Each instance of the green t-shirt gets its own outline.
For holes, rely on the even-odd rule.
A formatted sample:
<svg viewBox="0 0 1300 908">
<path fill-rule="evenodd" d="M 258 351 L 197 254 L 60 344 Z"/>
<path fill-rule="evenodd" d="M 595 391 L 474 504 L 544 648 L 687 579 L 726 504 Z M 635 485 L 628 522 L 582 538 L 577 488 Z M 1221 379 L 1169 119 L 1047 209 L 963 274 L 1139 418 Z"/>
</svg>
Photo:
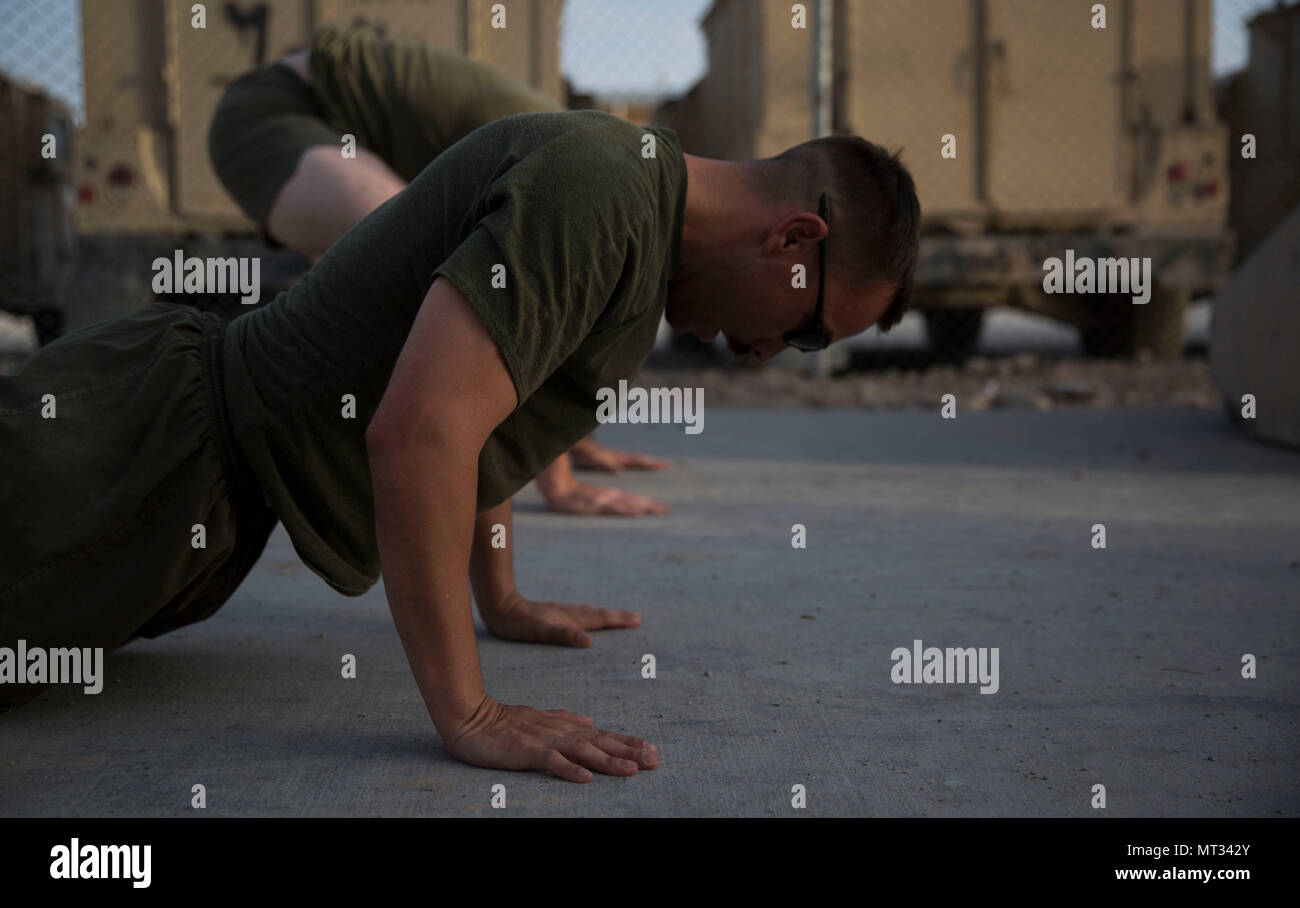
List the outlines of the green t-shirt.
<svg viewBox="0 0 1300 908">
<path fill-rule="evenodd" d="M 597 390 L 634 376 L 650 352 L 679 254 L 686 188 L 685 164 L 677 138 L 670 130 L 637 126 L 601 112 L 579 111 L 510 116 L 483 127 L 435 159 L 411 184 L 338 241 L 300 282 L 269 305 L 234 319 L 227 331 L 224 355 L 227 401 L 233 433 L 304 562 L 340 592 L 359 595 L 379 578 L 372 495 L 364 437 L 415 316 L 436 275 L 445 276 L 464 295 L 492 335 L 510 372 L 521 403 L 490 437 L 479 455 L 478 512 L 506 500 L 558 456 L 596 427 Z M 646 157 L 646 136 L 654 136 L 654 157 Z"/>
<path fill-rule="evenodd" d="M 380 156 L 408 183 L 437 155 L 483 124 L 512 114 L 556 111 L 559 105 L 489 65 L 453 52 L 414 42 L 382 38 L 374 28 L 364 25 L 330 25 L 315 33 L 308 63 L 313 97 L 326 123 L 339 132 L 355 134 L 359 144 Z"/>
</svg>

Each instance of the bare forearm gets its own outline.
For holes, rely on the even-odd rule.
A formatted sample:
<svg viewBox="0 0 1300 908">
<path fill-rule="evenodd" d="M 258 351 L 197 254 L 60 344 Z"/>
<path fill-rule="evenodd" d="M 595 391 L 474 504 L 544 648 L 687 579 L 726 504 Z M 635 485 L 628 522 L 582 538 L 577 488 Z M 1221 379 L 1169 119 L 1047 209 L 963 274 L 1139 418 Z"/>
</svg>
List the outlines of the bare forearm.
<svg viewBox="0 0 1300 908">
<path fill-rule="evenodd" d="M 370 462 L 375 502 L 376 530 L 385 587 L 393 616 L 413 673 L 431 717 L 444 739 L 473 713 L 485 696 L 466 581 L 474 522 L 477 459 L 447 445 L 394 441 L 370 447 Z"/>
<path fill-rule="evenodd" d="M 512 501 L 508 500 L 480 515 L 475 523 L 472 550 L 470 558 L 470 578 L 475 597 L 480 609 L 490 608 L 515 591 L 512 548 L 513 544 Z M 504 546 L 498 546 L 504 536 Z M 499 525 L 501 532 L 496 531 Z"/>
<path fill-rule="evenodd" d="M 591 769 L 620 776 L 655 767 L 659 761 L 645 740 L 596 729 L 592 719 L 563 710 L 540 710 L 497 702 L 483 690 L 466 579 L 474 537 L 478 455 L 490 435 L 520 403 L 502 353 L 466 299 L 442 276 L 429 289 L 395 365 L 382 401 L 366 429 L 380 559 L 394 620 L 428 710 L 451 755 L 465 763 L 497 769 L 541 769 L 578 783 L 591 780 Z M 587 628 L 634 625 L 637 616 L 616 616 L 588 607 L 528 602 L 515 595 L 512 607 L 493 612 L 494 633 L 516 639 L 588 645 Z M 502 582 L 504 562 L 490 557 L 479 562 L 484 583 Z M 490 535 L 493 518 L 478 523 Z"/>
</svg>

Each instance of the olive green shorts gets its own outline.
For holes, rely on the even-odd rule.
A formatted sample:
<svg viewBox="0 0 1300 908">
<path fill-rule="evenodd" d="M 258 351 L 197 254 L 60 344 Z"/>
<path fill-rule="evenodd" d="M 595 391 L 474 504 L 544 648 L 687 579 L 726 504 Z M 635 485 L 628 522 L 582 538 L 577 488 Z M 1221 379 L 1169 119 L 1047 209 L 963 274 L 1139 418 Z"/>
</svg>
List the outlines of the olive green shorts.
<svg viewBox="0 0 1300 908">
<path fill-rule="evenodd" d="M 224 323 L 217 316 L 180 305 L 156 302 L 130 315 L 73 332 L 33 354 L 16 375 L 0 376 L 0 590 L 0 646 L 83 647 L 115 648 L 135 637 L 152 637 L 211 616 L 235 591 L 262 552 L 276 519 L 230 434 L 221 375 Z M 40 691 L 31 685 L 0 685 L 0 706 L 13 705 Z"/>
<path fill-rule="evenodd" d="M 294 71 L 279 63 L 254 70 L 232 83 L 218 105 L 209 129 L 209 153 L 216 175 L 244 213 L 265 233 L 267 216 L 277 195 L 292 175 L 304 151 L 322 145 L 340 146 L 340 134 L 328 127 L 313 98 L 312 90 Z"/>
</svg>

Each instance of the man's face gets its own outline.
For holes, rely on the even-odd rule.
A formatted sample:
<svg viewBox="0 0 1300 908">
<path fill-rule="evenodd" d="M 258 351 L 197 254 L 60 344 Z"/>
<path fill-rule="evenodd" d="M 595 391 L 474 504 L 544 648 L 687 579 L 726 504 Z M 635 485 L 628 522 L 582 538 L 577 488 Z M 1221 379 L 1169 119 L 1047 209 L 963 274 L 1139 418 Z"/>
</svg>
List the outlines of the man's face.
<svg viewBox="0 0 1300 908">
<path fill-rule="evenodd" d="M 817 289 L 815 257 L 807 287 L 800 289 L 790 287 L 791 260 L 781 257 L 727 266 L 721 262 L 700 279 L 696 287 L 680 287 L 671 294 L 666 317 L 675 330 L 690 332 L 707 343 L 720 334 L 733 354 L 753 356 L 764 363 L 787 347 L 785 336 L 810 324 L 815 316 Z M 827 337 L 831 342 L 862 333 L 878 321 L 890 304 L 897 285 L 883 282 L 864 289 L 843 287 L 828 273 L 822 316 Z"/>
<path fill-rule="evenodd" d="M 818 295 L 822 295 L 822 334 L 827 343 L 861 333 L 881 318 L 892 300 L 897 286 L 889 282 L 851 288 L 837 279 L 832 264 L 827 264 L 825 288 L 821 287 L 822 255 L 835 240 L 828 224 L 831 213 L 825 196 L 818 214 L 802 211 L 789 212 L 767 225 L 750 240 L 725 249 L 697 251 L 700 263 L 690 276 L 672 284 L 664 316 L 674 329 L 692 333 L 703 342 L 712 342 L 720 333 L 731 351 L 739 355 L 751 355 L 763 363 L 787 347 L 786 337 L 810 328 L 814 337 Z M 804 287 L 793 286 L 798 269 L 803 268 Z"/>
</svg>

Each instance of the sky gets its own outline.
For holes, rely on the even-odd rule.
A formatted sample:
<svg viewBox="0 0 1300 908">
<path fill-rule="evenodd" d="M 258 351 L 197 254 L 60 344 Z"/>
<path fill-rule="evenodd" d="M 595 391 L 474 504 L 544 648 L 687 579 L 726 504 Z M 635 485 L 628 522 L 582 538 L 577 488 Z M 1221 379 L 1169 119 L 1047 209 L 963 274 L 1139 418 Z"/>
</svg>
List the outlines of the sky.
<svg viewBox="0 0 1300 908">
<path fill-rule="evenodd" d="M 566 0 L 561 22 L 561 68 L 578 91 L 608 95 L 674 95 L 686 90 L 705 73 L 707 50 L 698 24 L 713 0 Z M 70 105 L 83 123 L 80 51 L 79 0 L 0 0 L 0 69 L 37 84 Z M 1218 76 L 1243 66 L 1248 50 L 1245 22 L 1258 11 L 1273 6 L 1277 0 L 1214 0 L 1214 75 Z M 1181 2 L 1177 0 L 1146 0 L 1150 2 Z M 93 2 L 120 2 L 116 0 L 89 0 Z"/>
</svg>

